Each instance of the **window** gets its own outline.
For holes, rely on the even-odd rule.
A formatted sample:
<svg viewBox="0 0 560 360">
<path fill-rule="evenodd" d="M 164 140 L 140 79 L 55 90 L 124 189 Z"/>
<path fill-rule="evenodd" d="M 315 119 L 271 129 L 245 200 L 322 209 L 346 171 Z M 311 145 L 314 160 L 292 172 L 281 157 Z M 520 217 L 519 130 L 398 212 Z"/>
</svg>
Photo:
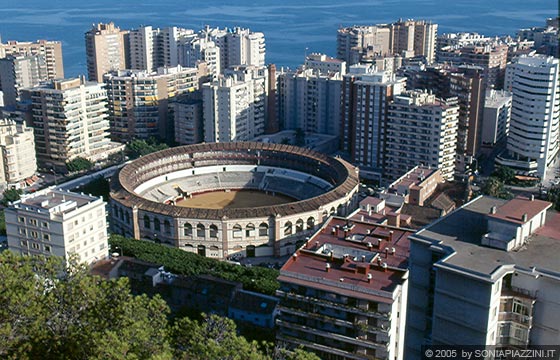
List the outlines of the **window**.
<svg viewBox="0 0 560 360">
<path fill-rule="evenodd" d="M 268 224 L 264 223 L 261 223 L 259 226 L 259 236 L 268 236 Z"/>
<path fill-rule="evenodd" d="M 314 217 L 309 217 L 307 220 L 307 229 L 309 230 L 313 229 L 315 224 L 315 220 Z"/>
<path fill-rule="evenodd" d="M 43 240 L 49 241 L 50 239 L 50 235 L 48 234 L 43 234 Z"/>
<path fill-rule="evenodd" d="M 32 248 L 36 250 L 38 250 L 40 248 L 38 243 L 36 243 L 32 242 L 31 245 Z"/>
<path fill-rule="evenodd" d="M 237 224 L 233 226 L 233 237 L 236 238 L 241 238 L 242 236 L 242 229 L 241 225 Z"/>
<path fill-rule="evenodd" d="M 292 223 L 288 221 L 284 226 L 284 236 L 291 235 L 293 231 L 292 228 Z"/>
<path fill-rule="evenodd" d="M 19 218 L 18 216 L 18 222 L 23 223 L 25 223 L 25 218 L 20 216 Z"/>
<path fill-rule="evenodd" d="M 42 222 L 42 227 L 44 228 L 48 228 L 49 226 L 48 222 Z"/>
<path fill-rule="evenodd" d="M 169 234 L 171 233 L 171 229 L 170 222 L 167 220 L 165 220 L 164 223 L 164 230 L 165 234 Z"/>
<path fill-rule="evenodd" d="M 23 235 L 27 235 L 27 232 L 25 228 L 19 228 L 18 231 L 19 229 L 19 234 Z"/>
<path fill-rule="evenodd" d="M 205 237 L 205 226 L 202 224 L 198 224 L 197 227 L 197 237 Z"/>
<path fill-rule="evenodd" d="M 218 227 L 216 225 L 212 224 L 209 228 L 209 236 L 212 238 L 217 238 L 218 236 Z"/>
<path fill-rule="evenodd" d="M 36 231 L 31 231 L 30 233 L 33 238 L 37 238 L 38 236 L 38 232 Z"/>
<path fill-rule="evenodd" d="M 45 245 L 44 248 L 45 252 L 49 252 L 50 254 L 51 250 L 51 246 L 47 245 Z"/>
<path fill-rule="evenodd" d="M 149 229 L 150 229 L 150 217 L 149 219 L 148 215 L 145 215 L 143 219 L 144 221 L 144 228 Z"/>
<path fill-rule="evenodd" d="M 191 224 L 189 223 L 185 223 L 184 226 L 184 236 L 192 236 L 192 233 L 193 229 Z"/>
<path fill-rule="evenodd" d="M 255 232 L 255 228 L 254 224 L 251 223 L 246 226 L 246 232 L 245 236 L 247 237 L 251 237 L 254 236 Z"/>
<path fill-rule="evenodd" d="M 154 231 L 159 231 L 157 232 L 161 231 L 161 227 L 160 220 L 158 218 L 154 218 L 153 223 L 154 227 Z"/>
<path fill-rule="evenodd" d="M 34 226 L 37 226 L 38 223 L 36 219 L 29 219 L 29 223 Z"/>
<path fill-rule="evenodd" d="M 299 232 L 303 231 L 304 226 L 303 221 L 302 219 L 298 219 L 296 223 L 296 232 Z"/>
<path fill-rule="evenodd" d="M 25 240 L 23 240 L 20 242 L 22 247 L 27 247 L 28 245 L 27 241 Z"/>
</svg>

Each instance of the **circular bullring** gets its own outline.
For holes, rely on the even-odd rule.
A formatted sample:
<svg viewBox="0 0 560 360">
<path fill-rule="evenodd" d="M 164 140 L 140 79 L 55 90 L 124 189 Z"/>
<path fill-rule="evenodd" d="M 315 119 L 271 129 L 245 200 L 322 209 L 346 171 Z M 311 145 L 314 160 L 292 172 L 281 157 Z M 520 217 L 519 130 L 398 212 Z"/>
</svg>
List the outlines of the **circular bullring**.
<svg viewBox="0 0 560 360">
<path fill-rule="evenodd" d="M 113 232 L 140 239 L 149 239 L 211 257 L 220 258 L 243 256 L 281 256 L 289 253 L 332 214 L 344 215 L 355 208 L 358 185 L 358 169 L 343 160 L 306 149 L 287 145 L 247 142 L 230 143 L 209 143 L 175 147 L 147 155 L 124 166 L 111 180 L 111 224 Z"/>
</svg>

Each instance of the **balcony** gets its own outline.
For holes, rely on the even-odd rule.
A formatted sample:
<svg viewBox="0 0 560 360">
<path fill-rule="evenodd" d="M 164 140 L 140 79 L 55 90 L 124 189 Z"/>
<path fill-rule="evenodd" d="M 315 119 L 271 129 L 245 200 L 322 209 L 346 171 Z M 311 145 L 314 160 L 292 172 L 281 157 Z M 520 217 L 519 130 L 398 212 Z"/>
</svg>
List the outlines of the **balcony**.
<svg viewBox="0 0 560 360">
<path fill-rule="evenodd" d="M 386 349 L 389 343 L 379 343 L 367 338 L 367 336 L 363 336 L 355 338 L 333 333 L 328 332 L 320 330 L 315 328 L 311 328 L 306 326 L 295 324 L 287 322 L 277 319 L 276 323 L 280 327 L 284 327 L 295 330 L 301 331 L 325 338 L 329 338 L 335 340 L 351 344 L 368 348 L 377 349 Z"/>
</svg>

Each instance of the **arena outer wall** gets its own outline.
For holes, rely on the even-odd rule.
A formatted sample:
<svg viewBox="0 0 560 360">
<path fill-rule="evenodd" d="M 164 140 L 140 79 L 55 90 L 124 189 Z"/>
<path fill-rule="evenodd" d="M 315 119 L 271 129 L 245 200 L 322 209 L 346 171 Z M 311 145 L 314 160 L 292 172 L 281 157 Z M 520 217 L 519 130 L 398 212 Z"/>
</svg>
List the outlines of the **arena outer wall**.
<svg viewBox="0 0 560 360">
<path fill-rule="evenodd" d="M 144 156 L 124 166 L 111 180 L 110 206 L 112 232 L 133 238 L 151 240 L 217 259 L 235 258 L 239 256 L 283 256 L 291 253 L 332 214 L 344 216 L 356 208 L 359 183 L 358 169 L 342 159 L 332 157 L 310 150 L 289 145 L 248 142 L 231 143 L 208 143 L 175 147 Z M 299 173 L 305 173 L 330 183 L 332 187 L 319 195 L 279 205 L 232 209 L 205 209 L 174 206 L 168 203 L 150 200 L 134 191 L 149 181 L 153 183 L 172 181 L 174 174 L 196 174 L 197 169 L 210 166 L 219 166 L 225 172 L 239 165 L 254 165 L 256 169 L 271 167 L 292 170 Z"/>
</svg>

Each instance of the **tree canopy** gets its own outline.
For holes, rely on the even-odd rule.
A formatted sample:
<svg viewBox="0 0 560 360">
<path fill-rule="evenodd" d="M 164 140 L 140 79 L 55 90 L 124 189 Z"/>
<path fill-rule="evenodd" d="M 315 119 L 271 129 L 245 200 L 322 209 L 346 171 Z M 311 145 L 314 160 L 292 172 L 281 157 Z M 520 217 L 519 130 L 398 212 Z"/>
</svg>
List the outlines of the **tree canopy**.
<svg viewBox="0 0 560 360">
<path fill-rule="evenodd" d="M 485 182 L 481 190 L 483 194 L 499 198 L 505 199 L 509 199 L 513 197 L 513 194 L 506 189 L 503 182 L 499 179 L 495 177 L 489 177 Z"/>
<path fill-rule="evenodd" d="M 166 303 L 159 297 L 131 296 L 126 278 L 108 281 L 89 275 L 87 267 L 79 264 L 72 260 L 67 264 L 62 258 L 52 257 L 19 256 L 7 251 L 0 254 L 0 346 L 0 357 L 11 359 L 142 359 L 150 358 L 172 359 L 166 332 L 168 308 Z"/>
<path fill-rule="evenodd" d="M 2 205 L 7 206 L 9 202 L 13 202 L 19 200 L 23 191 L 20 189 L 8 189 L 3 192 L 3 196 L 1 201 Z"/>
<path fill-rule="evenodd" d="M 144 359 L 168 360 L 173 359 L 239 359 L 318 360 L 316 356 L 299 349 L 292 351 L 277 348 L 271 343 L 250 342 L 238 335 L 235 324 L 232 320 L 214 315 L 204 316 L 201 322 L 185 318 L 178 319 L 172 324 L 168 321 L 169 307 L 160 297 L 135 296 L 130 293 L 127 278 L 107 280 L 89 274 L 87 266 L 78 264 L 73 258 L 67 264 L 64 259 L 56 257 L 22 256 L 6 251 L 0 254 L 0 348 L 0 358 L 29 360 L 36 359 L 115 359 L 135 360 Z"/>
<path fill-rule="evenodd" d="M 158 142 L 155 138 L 151 138 L 147 140 L 142 140 L 138 139 L 133 141 L 126 145 L 125 154 L 131 159 L 135 159 L 142 156 L 158 151 L 163 150 L 168 148 L 168 144 Z"/>
<path fill-rule="evenodd" d="M 77 157 L 72 160 L 67 162 L 66 165 L 67 170 L 71 173 L 90 170 L 93 166 L 94 164 L 89 160 L 85 158 L 81 157 Z"/>
</svg>

